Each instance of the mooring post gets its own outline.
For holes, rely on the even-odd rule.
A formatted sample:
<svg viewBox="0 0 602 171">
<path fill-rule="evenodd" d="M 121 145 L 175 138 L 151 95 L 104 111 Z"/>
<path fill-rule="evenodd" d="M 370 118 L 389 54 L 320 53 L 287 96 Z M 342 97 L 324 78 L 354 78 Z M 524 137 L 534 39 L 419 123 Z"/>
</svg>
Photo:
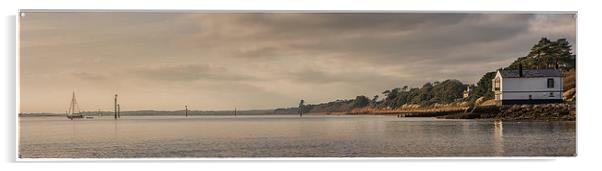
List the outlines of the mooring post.
<svg viewBox="0 0 602 171">
<path fill-rule="evenodd" d="M 117 104 L 117 117 L 120 118 L 120 104 Z"/>
<path fill-rule="evenodd" d="M 302 98 L 299 104 L 298 111 L 300 115 L 300 117 L 302 117 L 304 108 L 304 101 Z"/>
<path fill-rule="evenodd" d="M 188 116 L 188 109 L 186 104 L 185 106 L 185 114 L 187 118 Z"/>
<path fill-rule="evenodd" d="M 117 111 L 117 99 L 118 95 L 116 94 L 115 93 L 114 102 L 114 119 L 117 119 L 118 114 Z"/>
</svg>

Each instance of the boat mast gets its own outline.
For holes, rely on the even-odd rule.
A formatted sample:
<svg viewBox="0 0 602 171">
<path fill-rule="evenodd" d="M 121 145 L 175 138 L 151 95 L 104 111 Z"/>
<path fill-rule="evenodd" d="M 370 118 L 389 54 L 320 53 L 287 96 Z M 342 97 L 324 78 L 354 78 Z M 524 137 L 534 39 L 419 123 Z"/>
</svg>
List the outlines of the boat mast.
<svg viewBox="0 0 602 171">
<path fill-rule="evenodd" d="M 70 105 L 68 110 L 68 114 L 71 115 L 73 114 L 73 106 L 74 102 L 73 104 L 74 100 L 74 91 L 72 95 L 72 101 L 71 99 Z"/>
<path fill-rule="evenodd" d="M 69 115 L 73 115 L 75 112 L 76 114 L 76 107 L 78 111 L 77 112 L 78 113 L 80 113 L 79 108 L 78 106 L 77 108 L 77 103 L 75 95 L 75 94 L 73 91 L 72 97 L 72 101 L 71 101 L 68 113 Z"/>
</svg>

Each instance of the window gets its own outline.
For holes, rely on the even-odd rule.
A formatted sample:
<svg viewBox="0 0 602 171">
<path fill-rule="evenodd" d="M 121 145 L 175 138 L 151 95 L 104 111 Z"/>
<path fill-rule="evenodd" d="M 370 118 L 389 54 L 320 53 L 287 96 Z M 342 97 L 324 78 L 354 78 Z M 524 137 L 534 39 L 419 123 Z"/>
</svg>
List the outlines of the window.
<svg viewBox="0 0 602 171">
<path fill-rule="evenodd" d="M 554 97 L 554 93 L 552 92 L 550 92 L 549 95 L 549 97 Z"/>
<path fill-rule="evenodd" d="M 554 79 L 552 78 L 548 78 L 547 81 L 547 88 L 554 88 Z"/>
<path fill-rule="evenodd" d="M 499 77 L 497 78 L 495 78 L 494 83 L 494 90 L 499 91 L 500 89 L 500 81 Z"/>
</svg>

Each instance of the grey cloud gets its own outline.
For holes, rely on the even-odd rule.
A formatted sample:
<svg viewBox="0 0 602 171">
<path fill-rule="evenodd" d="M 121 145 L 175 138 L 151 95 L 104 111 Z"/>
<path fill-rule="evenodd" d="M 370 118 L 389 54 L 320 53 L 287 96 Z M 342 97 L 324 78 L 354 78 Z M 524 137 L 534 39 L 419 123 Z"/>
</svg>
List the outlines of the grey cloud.
<svg viewBox="0 0 602 171">
<path fill-rule="evenodd" d="M 163 64 L 162 65 L 141 67 L 134 69 L 134 73 L 145 78 L 153 80 L 168 81 L 195 81 L 199 80 L 220 81 L 239 81 L 244 80 L 255 79 L 255 77 L 248 75 L 233 73 L 222 67 L 214 67 L 204 64 L 173 64 L 169 65 Z"/>
<path fill-rule="evenodd" d="M 245 58 L 254 59 L 252 60 L 261 59 L 272 59 L 277 57 L 278 56 L 289 55 L 293 54 L 293 50 L 289 50 L 280 48 L 272 47 L 258 47 L 260 48 L 255 48 L 239 49 L 235 52 L 233 53 L 232 57 Z"/>
<path fill-rule="evenodd" d="M 452 50 L 474 44 L 479 44 L 491 41 L 510 38 L 528 29 L 528 16 L 516 17 L 504 19 L 489 19 L 492 17 L 476 16 L 472 16 L 464 19 L 457 23 L 447 23 L 426 27 L 422 27 L 411 30 L 406 35 L 392 36 L 377 36 L 369 34 L 348 39 L 335 39 L 331 41 L 325 41 L 311 42 L 298 46 L 301 48 L 346 54 L 345 57 L 357 56 L 361 60 L 371 60 L 379 63 L 386 64 L 392 61 L 412 61 L 424 59 L 443 58 Z"/>
<path fill-rule="evenodd" d="M 446 59 L 452 59 L 457 56 L 448 55 L 459 49 L 490 42 L 494 42 L 512 38 L 529 30 L 529 23 L 533 16 L 529 14 L 389 14 L 235 14 L 230 16 L 234 18 L 225 23 L 221 23 L 223 27 L 230 27 L 250 30 L 253 34 L 242 35 L 242 37 L 223 35 L 214 38 L 220 38 L 235 47 L 252 47 L 251 50 L 240 50 L 231 57 L 250 58 L 256 60 L 271 60 L 278 57 L 284 57 L 292 55 L 301 55 L 311 57 L 327 55 L 338 56 L 347 60 L 357 60 L 385 65 L 399 62 L 428 60 L 437 58 Z"/>
<path fill-rule="evenodd" d="M 329 72 L 312 69 L 305 69 L 307 70 L 293 71 L 289 72 L 285 75 L 283 75 L 284 78 L 300 84 L 309 84 L 307 83 L 316 84 L 329 84 L 333 83 L 352 84 L 369 84 L 373 83 L 386 82 L 391 80 L 395 80 L 400 79 L 397 77 L 385 76 L 378 73 L 352 72 L 330 73 Z"/>
<path fill-rule="evenodd" d="M 257 14 L 243 15 L 239 16 L 238 20 L 248 26 L 253 27 L 264 28 L 265 33 L 271 34 L 284 37 L 291 36 L 316 37 L 321 37 L 326 35 L 335 33 L 342 34 L 359 31 L 375 32 L 387 30 L 407 30 L 423 26 L 432 26 L 450 24 L 456 23 L 469 15 L 463 14 L 421 14 L 417 13 L 413 14 L 377 13 L 364 13 L 360 14 L 354 13 L 315 13 L 313 14 Z"/>
<path fill-rule="evenodd" d="M 85 72 L 74 72 L 73 75 L 74 76 L 80 79 L 87 80 L 92 80 L 94 81 L 103 80 L 107 79 L 105 78 L 107 77 L 101 74 Z"/>
</svg>

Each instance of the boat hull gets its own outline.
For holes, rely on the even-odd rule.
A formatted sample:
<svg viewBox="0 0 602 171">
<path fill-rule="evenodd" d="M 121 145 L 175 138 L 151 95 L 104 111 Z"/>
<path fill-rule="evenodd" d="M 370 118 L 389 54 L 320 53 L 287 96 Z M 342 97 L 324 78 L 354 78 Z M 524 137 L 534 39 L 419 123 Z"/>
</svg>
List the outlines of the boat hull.
<svg viewBox="0 0 602 171">
<path fill-rule="evenodd" d="M 67 115 L 67 118 L 72 120 L 75 119 L 79 119 L 83 118 L 83 115 Z"/>
</svg>

